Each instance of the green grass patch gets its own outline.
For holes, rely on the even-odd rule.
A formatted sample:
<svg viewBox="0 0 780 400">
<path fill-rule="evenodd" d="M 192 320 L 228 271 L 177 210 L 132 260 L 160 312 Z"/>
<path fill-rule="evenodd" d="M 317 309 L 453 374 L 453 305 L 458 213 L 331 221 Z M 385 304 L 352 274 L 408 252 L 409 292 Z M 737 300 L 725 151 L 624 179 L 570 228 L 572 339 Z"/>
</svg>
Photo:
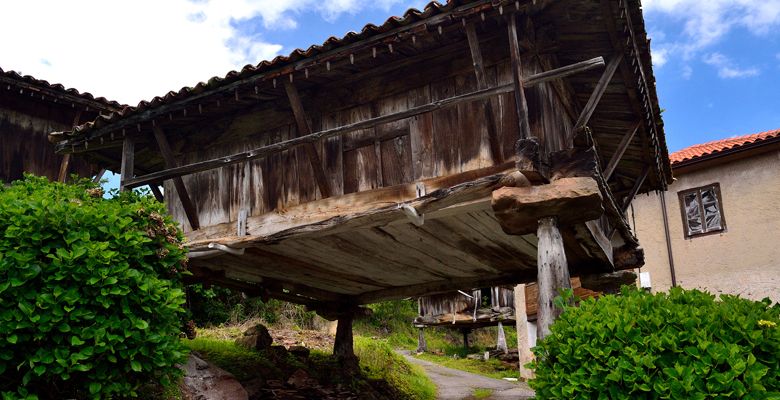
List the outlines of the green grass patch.
<svg viewBox="0 0 780 400">
<path fill-rule="evenodd" d="M 485 361 L 462 358 L 455 358 L 450 356 L 446 356 L 425 353 L 415 356 L 421 359 L 429 361 L 446 367 L 460 370 L 481 375 L 492 378 L 498 379 L 502 379 L 506 377 L 518 378 L 518 371 L 509 368 L 498 359 L 490 359 Z"/>
<path fill-rule="evenodd" d="M 477 388 L 475 389 L 474 390 L 473 395 L 472 395 L 474 399 L 484 399 L 489 397 L 493 394 L 493 390 L 491 389 L 481 388 Z"/>
<path fill-rule="evenodd" d="M 394 352 L 387 340 L 375 339 L 363 337 L 355 337 L 354 341 L 355 351 L 360 360 L 361 369 L 368 378 L 385 380 L 404 397 L 409 399 L 434 400 L 436 393 L 436 387 L 420 367 L 411 364 L 398 354 Z"/>
</svg>

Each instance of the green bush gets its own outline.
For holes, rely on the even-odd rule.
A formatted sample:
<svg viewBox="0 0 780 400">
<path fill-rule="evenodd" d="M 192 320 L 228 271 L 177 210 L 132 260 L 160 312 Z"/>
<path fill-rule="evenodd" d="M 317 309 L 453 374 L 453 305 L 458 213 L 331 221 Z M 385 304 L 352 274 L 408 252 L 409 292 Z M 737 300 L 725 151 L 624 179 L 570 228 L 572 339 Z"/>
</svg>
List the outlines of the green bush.
<svg viewBox="0 0 780 400">
<path fill-rule="evenodd" d="M 720 399 L 734 398 L 755 399 L 780 399 L 780 330 L 777 325 L 780 318 L 780 306 L 769 301 L 757 302 L 723 294 L 719 301 L 712 295 L 696 290 L 671 289 L 669 293 L 652 294 L 625 288 L 621 296 L 610 296 L 583 301 L 579 307 L 568 307 L 552 327 L 551 333 L 534 348 L 537 359 L 531 365 L 537 376 L 530 383 L 539 399 Z"/>
<path fill-rule="evenodd" d="M 411 364 L 405 359 L 394 351 L 385 340 L 355 336 L 354 341 L 355 354 L 359 357 L 360 366 L 368 378 L 385 380 L 397 393 L 398 398 L 421 400 L 434 399 L 436 394 L 436 387 L 420 367 Z"/>
<path fill-rule="evenodd" d="M 49 182 L 45 179 L 28 176 L 8 187 L 0 187 L 0 342 L 0 392 L 3 398 L 30 397 L 57 398 L 104 398 L 114 395 L 133 396 L 140 384 L 152 380 L 165 382 L 179 371 L 173 365 L 182 359 L 184 350 L 179 340 L 184 299 L 180 279 L 186 258 L 180 231 L 165 213 L 163 206 L 148 197 L 133 193 L 125 193 L 104 200 L 102 190 L 87 180 L 70 185 Z"/>
</svg>

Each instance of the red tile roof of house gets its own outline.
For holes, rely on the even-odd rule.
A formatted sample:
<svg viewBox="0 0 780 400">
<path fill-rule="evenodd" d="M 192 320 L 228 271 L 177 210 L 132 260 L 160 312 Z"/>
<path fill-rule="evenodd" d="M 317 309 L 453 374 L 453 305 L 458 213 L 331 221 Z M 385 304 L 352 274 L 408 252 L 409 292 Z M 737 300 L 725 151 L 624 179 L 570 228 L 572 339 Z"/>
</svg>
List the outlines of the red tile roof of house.
<svg viewBox="0 0 780 400">
<path fill-rule="evenodd" d="M 756 144 L 771 139 L 780 139 L 780 129 L 776 129 L 759 133 L 723 139 L 695 145 L 686 148 L 670 154 L 670 160 L 673 166 L 685 162 L 716 155 L 727 150 L 737 150 L 745 145 Z"/>
</svg>

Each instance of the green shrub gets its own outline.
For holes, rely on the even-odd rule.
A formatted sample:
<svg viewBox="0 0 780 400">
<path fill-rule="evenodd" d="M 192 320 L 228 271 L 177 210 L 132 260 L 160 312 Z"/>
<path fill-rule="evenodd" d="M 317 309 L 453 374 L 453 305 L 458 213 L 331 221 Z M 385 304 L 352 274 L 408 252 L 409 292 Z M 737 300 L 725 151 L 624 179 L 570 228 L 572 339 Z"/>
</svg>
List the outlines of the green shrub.
<svg viewBox="0 0 780 400">
<path fill-rule="evenodd" d="M 537 358 L 531 365 L 537 376 L 530 383 L 539 399 L 703 399 L 713 398 L 780 399 L 780 330 L 777 325 L 780 318 L 780 305 L 770 306 L 770 301 L 757 302 L 724 295 L 718 300 L 712 295 L 696 290 L 671 289 L 669 293 L 652 294 L 625 288 L 621 296 L 610 296 L 583 301 L 579 307 L 568 307 L 552 327 L 552 333 L 533 348 Z"/>
<path fill-rule="evenodd" d="M 87 180 L 70 185 L 49 182 L 45 179 L 28 176 L 8 187 L 0 187 L 0 341 L 0 392 L 3 398 L 24 397 L 28 394 L 45 398 L 104 398 L 114 395 L 133 396 L 139 385 L 150 380 L 166 381 L 179 371 L 172 365 L 185 355 L 179 337 L 184 299 L 179 277 L 186 258 L 180 231 L 165 213 L 163 206 L 148 197 L 133 193 L 123 193 L 111 199 L 103 199 L 101 189 Z"/>
</svg>

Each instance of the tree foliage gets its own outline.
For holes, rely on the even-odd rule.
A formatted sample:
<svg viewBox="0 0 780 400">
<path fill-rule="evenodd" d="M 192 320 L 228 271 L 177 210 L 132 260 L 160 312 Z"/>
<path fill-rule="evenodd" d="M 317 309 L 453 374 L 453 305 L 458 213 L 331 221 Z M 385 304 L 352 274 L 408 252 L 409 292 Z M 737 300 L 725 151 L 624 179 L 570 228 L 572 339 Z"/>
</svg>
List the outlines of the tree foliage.
<svg viewBox="0 0 780 400">
<path fill-rule="evenodd" d="M 535 347 L 536 361 L 531 364 L 537 375 L 530 383 L 539 399 L 726 399 L 734 398 L 755 399 L 780 399 L 780 330 L 777 326 L 780 315 L 780 305 L 771 306 L 769 300 L 758 302 L 725 295 L 717 299 L 712 295 L 696 290 L 671 289 L 669 293 L 652 294 L 625 288 L 621 296 L 610 296 L 583 301 L 579 307 L 569 307 L 553 325 L 550 334 Z"/>
<path fill-rule="evenodd" d="M 3 398 L 29 397 L 56 398 L 105 398 L 113 395 L 132 396 L 139 385 L 152 379 L 164 381 L 179 372 L 174 366 L 185 354 L 179 340 L 184 299 L 180 279 L 186 258 L 181 232 L 165 213 L 163 206 L 149 197 L 129 192 L 104 200 L 102 190 L 87 180 L 71 185 L 48 182 L 45 178 L 28 177 L 7 187 L 0 187 L 0 342 L 0 392 Z"/>
</svg>

